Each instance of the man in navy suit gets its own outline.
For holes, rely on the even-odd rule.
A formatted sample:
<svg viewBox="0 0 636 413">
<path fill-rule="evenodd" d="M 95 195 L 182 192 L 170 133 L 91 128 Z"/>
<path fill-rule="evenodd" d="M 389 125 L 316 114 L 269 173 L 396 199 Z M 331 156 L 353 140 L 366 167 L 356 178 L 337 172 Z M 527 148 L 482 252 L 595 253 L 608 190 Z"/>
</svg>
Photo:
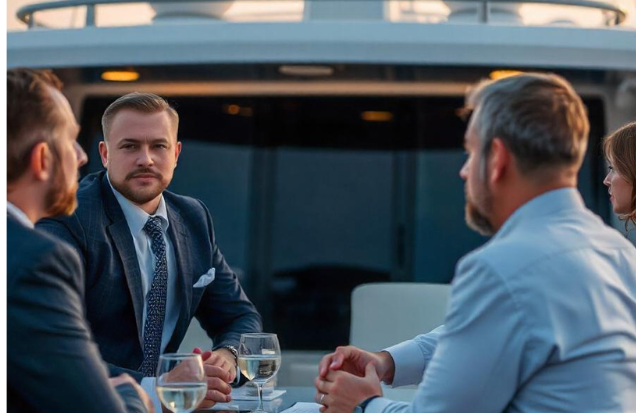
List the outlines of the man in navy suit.
<svg viewBox="0 0 636 413">
<path fill-rule="evenodd" d="M 108 371 L 91 336 L 83 303 L 84 281 L 79 258 L 73 250 L 55 238 L 33 228 L 34 222 L 43 217 L 72 213 L 76 206 L 77 168 L 86 162 L 86 155 L 76 141 L 79 128 L 67 100 L 60 92 L 61 82 L 52 72 L 25 69 L 12 69 L 7 72 L 7 365 L 8 412 L 60 412 L 66 410 L 88 412 L 146 412 L 146 407 L 153 409 L 150 399 L 130 376 L 124 374 L 112 379 L 108 379 Z"/>
<path fill-rule="evenodd" d="M 237 278 L 226 262 L 217 245 L 210 213 L 202 201 L 165 191 L 173 176 L 182 144 L 177 140 L 178 114 L 162 97 L 146 93 L 132 93 L 119 98 L 108 107 L 102 118 L 104 138 L 99 147 L 102 162 L 107 171 L 91 174 L 82 180 L 78 194 L 79 207 L 72 216 L 41 221 L 38 226 L 68 242 L 79 253 L 86 272 L 86 297 L 87 315 L 102 355 L 114 371 L 126 371 L 140 381 L 145 388 L 152 386 L 159 354 L 177 351 L 192 318 L 196 317 L 214 342 L 214 349 L 204 363 L 209 387 L 202 408 L 230 400 L 230 384 L 236 382 L 236 349 L 241 333 L 262 331 L 260 316 L 241 288 Z"/>
</svg>

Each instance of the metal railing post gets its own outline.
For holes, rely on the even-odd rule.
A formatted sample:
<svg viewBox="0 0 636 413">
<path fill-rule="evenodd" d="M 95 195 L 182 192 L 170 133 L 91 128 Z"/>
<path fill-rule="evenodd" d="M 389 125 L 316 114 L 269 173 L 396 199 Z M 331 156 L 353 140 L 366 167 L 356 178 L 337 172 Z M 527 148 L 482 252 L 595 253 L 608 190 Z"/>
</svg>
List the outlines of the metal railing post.
<svg viewBox="0 0 636 413">
<path fill-rule="evenodd" d="M 96 25 L 96 8 L 95 4 L 88 4 L 86 10 L 86 25 L 87 27 L 91 27 Z"/>
</svg>

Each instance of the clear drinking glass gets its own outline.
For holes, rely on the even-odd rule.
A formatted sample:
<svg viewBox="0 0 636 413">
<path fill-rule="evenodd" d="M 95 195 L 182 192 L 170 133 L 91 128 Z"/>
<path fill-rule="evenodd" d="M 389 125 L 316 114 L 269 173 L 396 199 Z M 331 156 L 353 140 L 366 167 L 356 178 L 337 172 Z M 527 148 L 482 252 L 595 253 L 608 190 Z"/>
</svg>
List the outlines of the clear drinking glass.
<svg viewBox="0 0 636 413">
<path fill-rule="evenodd" d="M 280 367 L 281 361 L 281 356 L 279 343 L 276 334 L 264 333 L 247 333 L 241 335 L 238 353 L 238 364 L 243 374 L 256 385 L 258 394 L 259 401 L 258 406 L 254 412 L 263 412 L 262 388 L 265 383 L 274 377 Z"/>
<path fill-rule="evenodd" d="M 204 399 L 207 389 L 207 382 L 204 372 L 202 360 L 200 354 L 164 354 L 160 356 L 157 371 L 156 388 L 159 398 L 164 406 L 171 411 L 177 413 L 185 413 L 192 412 Z"/>
</svg>

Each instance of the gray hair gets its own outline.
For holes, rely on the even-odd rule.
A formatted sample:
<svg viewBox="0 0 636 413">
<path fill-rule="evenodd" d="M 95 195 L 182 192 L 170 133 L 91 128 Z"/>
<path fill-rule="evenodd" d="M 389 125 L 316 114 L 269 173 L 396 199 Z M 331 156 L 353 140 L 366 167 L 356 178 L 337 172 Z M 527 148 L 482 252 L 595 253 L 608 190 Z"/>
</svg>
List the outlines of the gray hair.
<svg viewBox="0 0 636 413">
<path fill-rule="evenodd" d="M 466 95 L 466 108 L 475 110 L 471 123 L 475 127 L 481 147 L 481 168 L 482 179 L 486 179 L 486 165 L 493 138 L 499 138 L 515 157 L 521 173 L 527 176 L 534 175 L 537 171 L 562 167 L 580 167 L 587 147 L 589 127 L 585 106 L 570 84 L 562 77 L 552 74 L 527 73 L 493 81 L 483 81 Z"/>
</svg>

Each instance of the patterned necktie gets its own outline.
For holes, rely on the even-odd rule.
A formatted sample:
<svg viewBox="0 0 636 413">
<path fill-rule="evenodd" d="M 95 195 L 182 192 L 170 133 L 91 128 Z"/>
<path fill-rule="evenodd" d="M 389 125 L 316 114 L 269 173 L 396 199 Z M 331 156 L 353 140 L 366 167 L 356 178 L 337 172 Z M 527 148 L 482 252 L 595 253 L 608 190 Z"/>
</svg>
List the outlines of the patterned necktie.
<svg viewBox="0 0 636 413">
<path fill-rule="evenodd" d="M 156 260 L 151 287 L 147 297 L 147 312 L 144 330 L 144 358 L 141 367 L 141 372 L 147 377 L 155 377 L 161 346 L 163 326 L 165 317 L 167 289 L 167 279 L 168 273 L 167 269 L 166 248 L 163 236 L 163 231 L 161 225 L 161 219 L 158 217 L 149 217 L 143 229 L 151 239 L 151 248 Z"/>
</svg>

